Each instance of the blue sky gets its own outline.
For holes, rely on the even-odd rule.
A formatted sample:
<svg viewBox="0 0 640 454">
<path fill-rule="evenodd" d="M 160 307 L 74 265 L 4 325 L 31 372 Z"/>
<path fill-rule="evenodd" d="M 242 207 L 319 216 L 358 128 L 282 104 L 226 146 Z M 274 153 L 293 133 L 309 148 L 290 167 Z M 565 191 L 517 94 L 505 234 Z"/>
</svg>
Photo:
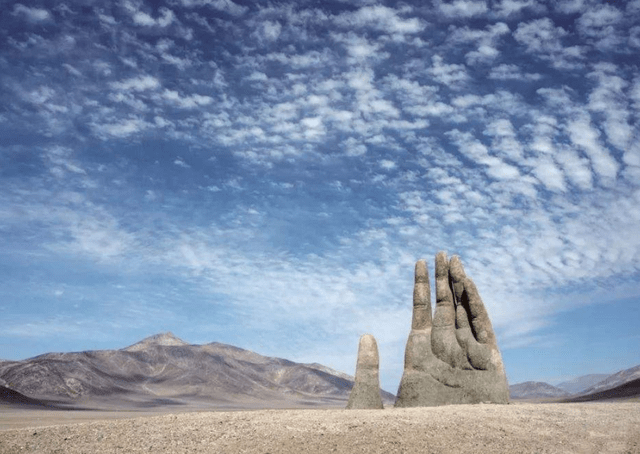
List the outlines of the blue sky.
<svg viewBox="0 0 640 454">
<path fill-rule="evenodd" d="M 222 342 L 295 361 L 318 362 L 353 374 L 359 336 L 367 332 L 376 336 L 380 350 L 382 386 L 395 392 L 402 372 L 404 348 L 410 326 L 413 264 L 422 257 L 431 265 L 438 249 L 459 255 L 479 288 L 494 323 L 510 382 L 541 380 L 553 382 L 593 372 L 614 372 L 640 363 L 640 233 L 640 1 L 571 0 L 465 0 L 422 2 L 324 1 L 257 2 L 222 0 L 113 1 L 78 0 L 59 2 L 3 1 L 0 35 L 0 359 L 22 359 L 46 352 L 124 347 L 156 332 L 169 331 L 192 343 Z"/>
</svg>

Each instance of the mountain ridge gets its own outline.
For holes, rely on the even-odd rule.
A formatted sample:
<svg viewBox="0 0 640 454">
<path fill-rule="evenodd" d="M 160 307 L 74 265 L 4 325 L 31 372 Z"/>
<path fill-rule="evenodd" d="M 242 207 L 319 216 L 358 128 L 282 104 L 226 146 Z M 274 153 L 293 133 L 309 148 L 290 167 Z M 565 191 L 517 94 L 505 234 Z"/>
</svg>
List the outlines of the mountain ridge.
<svg viewBox="0 0 640 454">
<path fill-rule="evenodd" d="M 510 397 L 513 399 L 550 399 L 569 396 L 569 393 L 559 388 L 544 382 L 528 381 L 509 386 Z"/>
<path fill-rule="evenodd" d="M 216 342 L 200 345 L 187 343 L 171 333 L 159 333 L 124 348 L 116 350 L 98 350 L 62 353 L 47 353 L 25 360 L 0 363 L 0 385 L 35 400 L 56 400 L 79 406 L 97 406 L 144 407 L 176 405 L 231 407 L 316 406 L 320 405 L 341 406 L 346 404 L 353 382 L 353 377 L 317 363 L 308 364 L 298 363 L 282 358 L 272 358 L 234 346 Z M 391 393 L 381 390 L 384 401 L 392 402 L 396 399 Z"/>
<path fill-rule="evenodd" d="M 631 368 L 621 370 L 608 376 L 604 379 L 579 393 L 581 395 L 585 395 L 598 393 L 618 387 L 636 379 L 640 379 L 640 364 Z"/>
<path fill-rule="evenodd" d="M 509 386 L 511 399 L 560 399 L 565 402 L 576 401 L 585 401 L 634 396 L 633 392 L 640 393 L 637 383 L 640 378 L 640 364 L 617 372 L 613 374 L 590 374 L 578 377 L 555 386 L 545 382 L 528 381 L 515 384 Z M 569 389 L 577 389 L 570 393 Z"/>
<path fill-rule="evenodd" d="M 588 374 L 560 383 L 556 387 L 564 390 L 571 394 L 576 394 L 586 390 L 590 387 L 593 386 L 609 377 L 612 374 Z"/>
<path fill-rule="evenodd" d="M 600 391 L 582 395 L 575 396 L 562 400 L 562 402 L 585 402 L 601 400 L 615 400 L 632 399 L 637 400 L 640 396 L 640 378 L 635 378 L 620 385 Z"/>
<path fill-rule="evenodd" d="M 120 350 L 129 351 L 137 351 L 142 350 L 150 345 L 175 346 L 179 346 L 190 345 L 190 344 L 177 337 L 171 332 L 162 332 L 145 338 L 140 341 Z"/>
</svg>

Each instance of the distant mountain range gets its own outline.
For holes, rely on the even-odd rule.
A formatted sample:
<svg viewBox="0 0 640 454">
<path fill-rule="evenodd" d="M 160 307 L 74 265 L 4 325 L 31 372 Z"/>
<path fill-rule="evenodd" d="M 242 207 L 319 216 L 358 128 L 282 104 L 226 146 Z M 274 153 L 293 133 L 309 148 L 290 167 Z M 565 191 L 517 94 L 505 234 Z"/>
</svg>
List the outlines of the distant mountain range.
<svg viewBox="0 0 640 454">
<path fill-rule="evenodd" d="M 318 364 L 301 364 L 284 359 L 267 357 L 229 345 L 218 343 L 191 345 L 169 333 L 163 333 L 145 339 L 124 349 L 65 353 L 49 353 L 21 361 L 0 361 L 0 403 L 44 406 L 114 408 L 184 405 L 225 408 L 254 408 L 332 405 L 345 405 L 353 384 L 353 377 Z M 383 400 L 389 403 L 395 402 L 395 395 L 381 390 Z"/>
<path fill-rule="evenodd" d="M 149 337 L 124 349 L 62 353 L 49 353 L 21 361 L 0 361 L 0 405 L 15 405 L 56 408 L 126 408 L 183 405 L 207 408 L 266 408 L 312 406 L 345 406 L 353 383 L 353 377 L 319 364 L 302 364 L 279 358 L 266 357 L 250 351 L 217 342 L 201 345 L 191 345 L 168 332 Z M 582 401 L 640 396 L 640 365 L 611 375 L 601 374 L 587 375 L 555 386 L 542 382 L 528 382 L 510 385 L 511 399 L 539 399 L 561 401 Z M 380 391 L 385 403 L 393 403 L 396 396 L 385 391 Z"/>
<path fill-rule="evenodd" d="M 569 393 L 564 390 L 544 382 L 527 381 L 522 383 L 511 385 L 509 387 L 511 399 L 552 399 L 566 397 L 570 395 Z"/>
<path fill-rule="evenodd" d="M 624 370 L 623 370 L 611 375 L 586 389 L 577 394 L 584 395 L 593 394 L 603 392 L 640 378 L 640 365 Z"/>
<path fill-rule="evenodd" d="M 576 394 L 586 390 L 592 386 L 597 384 L 606 379 L 611 374 L 589 374 L 576 378 L 572 380 L 563 382 L 555 386 L 560 389 L 565 391 L 570 394 Z"/>
<path fill-rule="evenodd" d="M 579 377 L 570 381 L 563 382 L 556 386 L 543 382 L 527 382 L 510 385 L 510 394 L 512 399 L 547 399 L 577 402 L 606 399 L 626 398 L 640 396 L 640 365 L 610 375 L 606 374 L 592 374 Z"/>
</svg>

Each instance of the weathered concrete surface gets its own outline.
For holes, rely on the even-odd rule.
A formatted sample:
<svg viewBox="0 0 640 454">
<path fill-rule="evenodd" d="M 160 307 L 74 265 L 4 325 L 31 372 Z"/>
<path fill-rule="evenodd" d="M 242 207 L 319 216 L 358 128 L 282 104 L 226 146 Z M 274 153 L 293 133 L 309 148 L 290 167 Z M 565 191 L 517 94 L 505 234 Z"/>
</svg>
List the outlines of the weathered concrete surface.
<svg viewBox="0 0 640 454">
<path fill-rule="evenodd" d="M 379 376 L 379 355 L 376 341 L 373 335 L 366 334 L 360 337 L 356 367 L 355 382 L 348 401 L 346 409 L 382 409 L 383 405 L 380 393 Z"/>
<path fill-rule="evenodd" d="M 508 403 L 509 393 L 507 381 L 501 356 L 487 311 L 474 283 L 466 274 L 459 258 L 455 256 L 448 260 L 445 252 L 439 252 L 435 258 L 436 305 L 435 314 L 431 317 L 430 285 L 427 266 L 424 261 L 416 262 L 412 328 L 406 346 L 404 372 L 398 392 L 396 407 L 411 407 L 488 402 L 495 403 Z"/>
</svg>

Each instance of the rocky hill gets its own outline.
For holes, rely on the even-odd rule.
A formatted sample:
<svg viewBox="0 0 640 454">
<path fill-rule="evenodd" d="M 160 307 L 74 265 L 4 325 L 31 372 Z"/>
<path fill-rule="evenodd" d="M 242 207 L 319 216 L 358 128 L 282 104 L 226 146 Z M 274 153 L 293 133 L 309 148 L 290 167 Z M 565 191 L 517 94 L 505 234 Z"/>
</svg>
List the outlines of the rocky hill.
<svg viewBox="0 0 640 454">
<path fill-rule="evenodd" d="M 637 401 L 640 397 L 640 378 L 636 378 L 613 388 L 578 396 L 563 400 L 563 402 L 585 402 L 603 400 L 614 400 L 633 399 Z"/>
<path fill-rule="evenodd" d="M 581 376 L 572 380 L 566 381 L 555 386 L 565 391 L 570 394 L 577 394 L 582 392 L 608 378 L 611 374 L 591 374 L 587 375 Z"/>
<path fill-rule="evenodd" d="M 509 386 L 511 399 L 558 399 L 558 401 L 570 402 L 591 401 L 595 400 L 640 397 L 640 365 L 620 371 L 614 374 L 592 374 L 579 377 L 570 381 L 564 382 L 556 386 L 543 382 L 525 382 Z"/>
<path fill-rule="evenodd" d="M 510 396 L 513 399 L 552 399 L 565 397 L 570 394 L 561 389 L 544 382 L 539 382 L 529 381 L 509 386 Z"/>
<path fill-rule="evenodd" d="M 5 361 L 0 364 L 0 386 L 39 401 L 53 400 L 76 406 L 123 407 L 143 407 L 167 405 L 193 405 L 229 408 L 319 405 L 345 405 L 353 383 L 352 377 L 318 364 L 302 364 L 279 358 L 267 357 L 229 345 L 218 343 L 192 346 L 168 332 L 150 337 L 123 349 L 66 353 L 50 353 L 21 361 Z M 391 393 L 382 392 L 384 400 L 391 403 L 396 399 Z"/>
<path fill-rule="evenodd" d="M 640 378 L 640 365 L 620 371 L 614 374 L 608 376 L 603 380 L 586 389 L 579 393 L 581 395 L 597 394 L 610 389 L 616 388 L 627 383 Z"/>
</svg>

